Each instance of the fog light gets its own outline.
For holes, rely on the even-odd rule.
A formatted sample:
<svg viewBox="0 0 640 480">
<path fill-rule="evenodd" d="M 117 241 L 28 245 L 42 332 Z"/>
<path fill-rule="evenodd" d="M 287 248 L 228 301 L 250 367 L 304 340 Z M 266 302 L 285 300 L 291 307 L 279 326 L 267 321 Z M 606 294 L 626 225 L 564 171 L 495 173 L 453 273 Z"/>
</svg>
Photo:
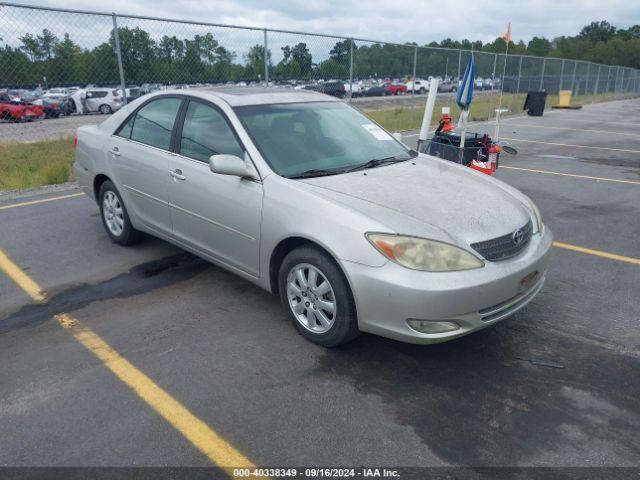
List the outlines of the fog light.
<svg viewBox="0 0 640 480">
<path fill-rule="evenodd" d="M 407 319 L 408 325 L 413 329 L 421 333 L 432 334 L 443 333 L 453 331 L 459 329 L 460 327 L 456 322 L 452 321 L 434 321 L 415 319 L 410 319 Z"/>
</svg>

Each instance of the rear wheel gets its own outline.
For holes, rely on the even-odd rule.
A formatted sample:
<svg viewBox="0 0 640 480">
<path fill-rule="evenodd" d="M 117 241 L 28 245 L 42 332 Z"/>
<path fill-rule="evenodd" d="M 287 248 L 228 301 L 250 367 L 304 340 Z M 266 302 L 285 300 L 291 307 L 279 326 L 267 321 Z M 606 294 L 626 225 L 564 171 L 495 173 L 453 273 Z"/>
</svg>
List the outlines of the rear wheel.
<svg viewBox="0 0 640 480">
<path fill-rule="evenodd" d="M 301 335 L 314 343 L 328 347 L 340 345 L 356 337 L 359 333 L 355 305 L 351 291 L 344 275 L 333 259 L 320 249 L 309 246 L 303 246 L 291 251 L 285 258 L 279 270 L 279 291 L 282 303 L 295 327 Z"/>
<path fill-rule="evenodd" d="M 101 217 L 106 230 L 109 236 L 114 242 L 124 246 L 132 245 L 140 241 L 142 237 L 142 233 L 135 229 L 132 225 L 122 199 L 119 193 L 111 181 L 106 181 L 100 186 L 99 198 L 99 202 Z"/>
<path fill-rule="evenodd" d="M 419 91 L 420 94 L 424 94 L 426 93 L 426 89 L 423 87 L 421 87 Z"/>
<path fill-rule="evenodd" d="M 104 104 L 99 107 L 99 112 L 103 114 L 108 114 L 112 113 L 112 110 L 110 106 L 106 104 Z"/>
</svg>

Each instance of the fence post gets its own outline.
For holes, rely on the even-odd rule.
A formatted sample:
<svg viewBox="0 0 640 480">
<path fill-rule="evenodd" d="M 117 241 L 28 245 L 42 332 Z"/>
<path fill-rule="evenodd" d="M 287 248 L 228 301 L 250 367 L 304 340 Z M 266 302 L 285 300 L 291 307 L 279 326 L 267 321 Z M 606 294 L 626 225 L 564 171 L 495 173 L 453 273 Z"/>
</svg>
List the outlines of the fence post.
<svg viewBox="0 0 640 480">
<path fill-rule="evenodd" d="M 353 70 L 354 48 L 354 42 L 353 38 L 351 38 L 350 45 L 350 55 L 349 76 L 349 82 L 350 86 L 349 93 L 349 102 L 351 102 L 353 95 Z"/>
<path fill-rule="evenodd" d="M 412 98 L 415 94 L 415 87 L 416 87 L 415 83 L 416 79 L 417 61 L 417 57 L 418 49 L 417 44 L 414 48 L 413 72 L 412 95 Z"/>
<path fill-rule="evenodd" d="M 492 80 L 495 80 L 495 75 L 496 71 L 498 54 L 496 52 L 494 55 L 494 62 L 492 76 Z M 505 65 L 506 63 L 506 57 L 505 59 Z"/>
<path fill-rule="evenodd" d="M 591 62 L 588 62 L 587 65 L 587 74 L 585 82 L 585 96 L 588 95 L 588 87 L 590 76 Z"/>
<path fill-rule="evenodd" d="M 521 54 L 520 57 L 518 70 L 518 74 L 516 90 L 516 94 L 520 93 L 519 92 L 521 77 L 522 62 L 524 57 Z"/>
<path fill-rule="evenodd" d="M 461 59 L 462 51 L 463 50 L 459 49 L 458 67 L 457 76 L 457 80 L 460 81 L 461 79 Z"/>
<path fill-rule="evenodd" d="M 577 67 L 578 61 L 576 60 L 574 60 L 574 67 L 572 77 L 571 85 L 571 89 L 572 93 L 574 92 L 575 80 Z"/>
<path fill-rule="evenodd" d="M 565 65 L 565 60 L 563 59 L 561 63 L 561 69 L 559 87 L 559 91 L 562 90 L 563 84 L 564 69 Z"/>
<path fill-rule="evenodd" d="M 116 15 L 115 13 L 112 13 L 113 29 L 116 53 L 119 71 L 121 90 L 122 90 L 123 102 L 126 106 L 127 101 L 126 94 L 126 87 L 121 52 L 120 43 Z"/>
<path fill-rule="evenodd" d="M 540 83 L 539 90 L 542 91 L 543 89 L 544 82 L 544 78 L 546 67 L 546 57 L 543 58 L 543 59 L 541 75 L 540 79 Z"/>
<path fill-rule="evenodd" d="M 598 93 L 599 81 L 600 75 L 601 65 L 598 65 L 598 71 L 596 79 L 594 88 L 593 99 L 592 103 L 594 102 Z"/>
<path fill-rule="evenodd" d="M 617 93 L 618 91 L 618 80 L 620 68 L 619 65 L 616 70 L 616 75 L 614 83 L 614 93 Z"/>
<path fill-rule="evenodd" d="M 264 51 L 264 69 L 265 87 L 269 87 L 269 60 L 268 47 L 267 30 L 266 27 L 263 31 L 264 37 L 263 47 Z"/>
</svg>

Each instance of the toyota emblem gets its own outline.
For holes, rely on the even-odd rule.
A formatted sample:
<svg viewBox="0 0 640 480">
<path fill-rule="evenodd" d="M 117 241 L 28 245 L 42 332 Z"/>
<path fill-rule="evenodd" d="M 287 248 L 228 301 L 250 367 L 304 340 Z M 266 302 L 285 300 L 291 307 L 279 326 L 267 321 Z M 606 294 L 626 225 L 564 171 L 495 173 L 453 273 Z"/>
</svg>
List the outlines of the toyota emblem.
<svg viewBox="0 0 640 480">
<path fill-rule="evenodd" d="M 517 246 L 521 244 L 524 240 L 524 232 L 520 229 L 513 233 L 512 238 L 514 245 Z"/>
</svg>

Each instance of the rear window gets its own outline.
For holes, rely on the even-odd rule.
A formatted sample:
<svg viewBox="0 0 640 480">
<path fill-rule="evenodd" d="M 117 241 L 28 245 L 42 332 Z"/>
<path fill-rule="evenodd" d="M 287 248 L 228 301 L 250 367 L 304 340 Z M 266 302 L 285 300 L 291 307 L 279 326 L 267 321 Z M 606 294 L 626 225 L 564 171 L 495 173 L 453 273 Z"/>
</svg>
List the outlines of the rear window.
<svg viewBox="0 0 640 480">
<path fill-rule="evenodd" d="M 127 123 L 121 131 L 122 136 L 126 136 L 130 130 L 130 139 L 166 150 L 170 149 L 172 131 L 179 108 L 181 104 L 181 99 L 177 98 L 160 98 L 147 104 L 139 110 L 134 117 L 132 127 Z"/>
</svg>

